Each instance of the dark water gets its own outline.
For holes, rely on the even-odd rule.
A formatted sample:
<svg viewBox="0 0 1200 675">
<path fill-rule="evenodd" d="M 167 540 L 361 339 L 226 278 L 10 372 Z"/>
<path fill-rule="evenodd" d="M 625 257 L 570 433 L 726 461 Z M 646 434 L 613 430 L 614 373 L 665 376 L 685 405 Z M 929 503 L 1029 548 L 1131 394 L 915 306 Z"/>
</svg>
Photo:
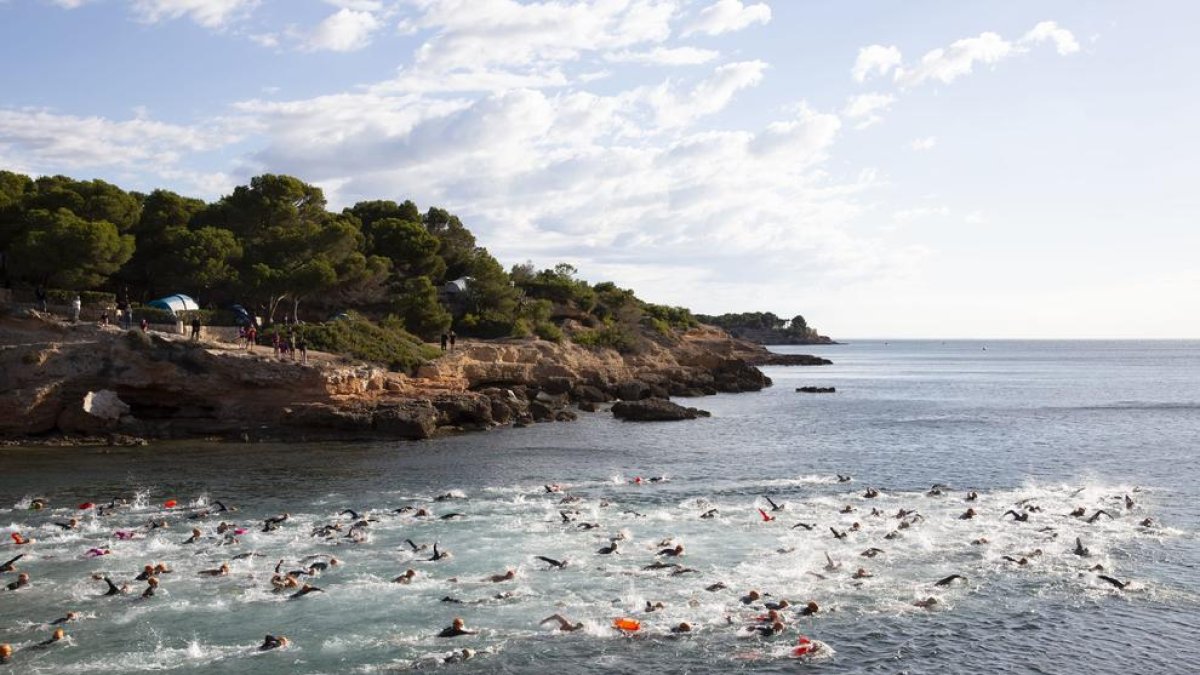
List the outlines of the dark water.
<svg viewBox="0 0 1200 675">
<path fill-rule="evenodd" d="M 1200 430 L 1200 342 L 865 342 L 804 350 L 835 359 L 832 368 L 768 369 L 777 386 L 761 393 L 701 398 L 712 419 L 644 426 L 585 414 L 579 423 L 542 425 L 414 444 L 248 446 L 175 443 L 134 450 L 0 449 L 0 562 L 24 551 L 32 586 L 0 595 L 0 639 L 19 648 L 4 672 L 368 672 L 422 668 L 480 672 L 606 672 L 654 669 L 670 672 L 1195 672 L 1200 652 L 1200 547 L 1196 536 Z M 275 561 L 332 552 L 344 562 L 312 581 L 327 592 L 289 601 L 268 584 Z M 787 632 L 770 640 L 751 637 L 739 629 L 764 611 L 737 601 L 750 588 L 823 608 L 815 617 L 787 611 Z M 347 507 L 376 515 L 363 543 L 310 537 L 312 526 L 335 522 Z M 76 503 L 137 496 L 134 505 L 108 517 L 83 516 L 79 530 L 65 531 L 52 524 L 78 514 Z M 678 576 L 641 569 L 671 536 L 687 546 L 682 562 L 698 571 Z M 52 631 L 45 623 L 69 610 L 81 611 L 65 644 L 29 650 Z M 144 585 L 131 580 L 144 563 L 170 563 L 157 597 L 137 599 Z M 789 653 L 801 633 L 830 645 L 831 657 L 794 660 Z M 95 571 L 132 583 L 133 596 L 103 599 Z M 481 634 L 442 641 L 432 635 L 460 615 Z M 236 545 L 222 546 L 214 529 L 221 518 L 249 529 Z M 404 539 L 449 548 L 455 557 L 429 564 Z M 557 611 L 586 626 L 564 635 L 536 622 Z M 216 499 L 241 509 L 197 522 L 185 517 Z M 295 645 L 276 653 L 255 651 L 265 632 L 289 635 Z M 632 637 L 610 629 L 614 617 L 638 618 L 644 628 Z M 553 481 L 584 500 L 565 506 L 541 487 Z M 1078 506 L 1113 513 L 1090 524 L 1063 514 Z M 1042 508 L 1022 524 L 1000 516 L 1021 503 Z M 788 507 L 768 523 L 758 515 L 766 494 Z M 286 511 L 293 517 L 276 532 L 261 533 L 262 518 Z M 439 658 L 466 646 L 477 652 L 466 664 L 441 664 Z M 1132 586 L 1120 592 L 1088 570 L 1095 564 Z M 602 527 L 581 531 L 558 514 L 565 508 Z M 595 554 L 616 532 L 625 536 L 619 557 Z M 390 513 L 404 504 L 428 507 L 431 520 Z M 211 580 L 195 574 L 232 560 L 232 575 Z M 835 395 L 795 394 L 801 384 L 836 385 Z M 899 508 L 916 509 L 925 518 L 900 531 Z M 172 519 L 170 529 L 147 532 L 138 527 L 160 514 Z M 533 555 L 569 559 L 566 569 L 550 572 Z M 412 586 L 389 581 L 410 566 L 420 573 Z M 516 580 L 493 585 L 483 577 L 515 568 Z M 38 540 L 23 548 L 7 541 L 14 530 Z M 685 620 L 696 632 L 678 639 L 667 630 Z M 932 582 L 954 572 L 967 582 L 934 588 Z M 181 545 L 194 525 L 205 531 L 200 544 Z M 28 511 L 30 497 L 49 497 L 48 510 Z M 857 521 L 862 528 L 837 541 L 827 528 L 849 529 Z M 951 486 L 944 497 L 925 496 L 934 482 Z M 636 476 L 667 476 L 664 483 L 630 484 Z M 1088 558 L 1071 554 L 1076 536 L 1090 549 Z M 112 554 L 90 560 L 84 552 L 105 545 Z M 940 601 L 931 611 L 911 605 L 930 596 Z M 883 491 L 877 500 L 862 498 L 868 484 Z M 860 566 L 874 576 L 854 581 L 849 573 Z M 450 489 L 466 499 L 430 501 Z M 871 546 L 886 552 L 869 560 L 858 553 Z M 981 514 L 971 521 L 957 518 L 970 505 Z M 644 613 L 646 600 L 664 602 L 663 610 Z M 446 522 L 435 517 L 454 510 L 467 517 Z M 844 568 L 825 571 L 827 551 Z M 117 531 L 137 531 L 134 541 L 117 540 Z M 1023 567 L 1003 560 L 1006 555 L 1031 561 Z M 790 528 L 796 522 L 816 523 L 812 531 Z M 730 590 L 703 590 L 718 580 Z M 251 550 L 263 557 L 231 560 Z M 186 508 L 164 509 L 167 498 Z"/>
</svg>

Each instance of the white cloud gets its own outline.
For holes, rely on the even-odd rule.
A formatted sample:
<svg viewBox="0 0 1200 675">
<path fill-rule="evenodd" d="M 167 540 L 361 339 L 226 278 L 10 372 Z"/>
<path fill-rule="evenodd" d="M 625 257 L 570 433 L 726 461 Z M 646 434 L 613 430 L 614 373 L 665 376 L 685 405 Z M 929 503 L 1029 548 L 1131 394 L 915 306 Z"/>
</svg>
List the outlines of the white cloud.
<svg viewBox="0 0 1200 675">
<path fill-rule="evenodd" d="M 894 46 L 885 46 L 876 44 L 861 48 L 851 71 L 853 79 L 858 82 L 864 82 L 869 75 L 876 74 L 885 76 L 894 68 L 900 65 L 902 58 L 900 50 Z"/>
<path fill-rule="evenodd" d="M 1060 55 L 1067 55 L 1079 51 L 1079 46 L 1072 33 L 1051 21 L 1045 21 L 1038 24 L 1014 44 L 993 32 L 985 32 L 975 37 L 961 39 L 944 48 L 937 48 L 926 53 L 918 64 L 908 68 L 897 65 L 893 79 L 903 87 L 912 87 L 933 80 L 946 84 L 972 72 L 976 64 L 993 65 L 1013 55 L 1025 53 L 1030 45 L 1051 41 Z"/>
<path fill-rule="evenodd" d="M 764 3 L 745 5 L 739 0 L 719 0 L 715 3 L 701 10 L 696 18 L 683 30 L 683 37 L 698 33 L 714 35 L 741 30 L 755 23 L 767 24 L 771 19 L 772 14 L 769 6 Z"/>
<path fill-rule="evenodd" d="M 697 119 L 720 111 L 725 108 L 738 91 L 758 84 L 762 81 L 767 64 L 761 61 L 747 61 L 721 65 L 714 70 L 711 76 L 699 82 L 689 90 L 683 92 L 671 82 L 646 90 L 641 90 L 633 98 L 647 103 L 654 111 L 658 126 L 666 128 L 676 128 L 684 126 Z"/>
<path fill-rule="evenodd" d="M 913 139 L 909 145 L 912 150 L 917 151 L 926 151 L 935 147 L 937 142 L 936 137 L 932 136 Z"/>
<path fill-rule="evenodd" d="M 74 9 L 84 5 L 93 0 L 48 0 L 50 3 L 66 9 Z"/>
<path fill-rule="evenodd" d="M 933 206 L 929 207 L 919 207 L 901 210 L 897 211 L 893 213 L 893 220 L 898 223 L 905 224 L 918 220 L 950 216 L 951 210 L 946 206 Z"/>
<path fill-rule="evenodd" d="M 896 81 L 906 87 L 916 86 L 932 79 L 944 83 L 949 83 L 961 76 L 971 73 L 976 63 L 994 64 L 1013 53 L 1013 45 L 994 32 L 985 32 L 976 37 L 961 39 L 953 43 L 948 48 L 938 48 L 930 51 L 923 56 L 920 63 L 910 68 L 897 67 L 895 74 Z"/>
<path fill-rule="evenodd" d="M 313 51 L 324 50 L 342 52 L 354 51 L 369 45 L 372 34 L 383 24 L 371 11 L 362 11 L 343 7 L 320 23 L 310 36 L 305 48 Z"/>
<path fill-rule="evenodd" d="M 24 108 L 0 108 L 0 154 L 6 159 L 13 158 L 38 170 L 68 170 L 99 167 L 122 167 L 155 170 L 175 165 L 185 154 L 212 150 L 235 142 L 238 136 L 230 131 L 231 125 L 214 124 L 208 127 L 190 127 L 155 121 L 139 115 L 130 120 L 116 121 L 100 117 L 84 117 L 60 114 L 46 109 Z"/>
<path fill-rule="evenodd" d="M 610 62 L 629 62 L 653 65 L 694 65 L 706 63 L 715 59 L 720 55 L 718 51 L 687 47 L 668 48 L 662 47 L 657 47 L 652 50 L 646 51 L 623 50 L 606 54 L 604 58 Z"/>
<path fill-rule="evenodd" d="M 1054 21 L 1044 21 L 1039 23 L 1022 37 L 1021 44 L 1036 44 L 1049 40 L 1053 42 L 1059 55 L 1068 55 L 1079 51 L 1080 47 L 1078 42 L 1070 31 L 1059 27 Z"/>
<path fill-rule="evenodd" d="M 862 129 L 882 121 L 882 117 L 879 113 L 887 110 L 896 99 L 894 95 L 875 93 L 851 96 L 843 110 L 842 114 L 851 119 L 858 120 L 855 128 Z"/>
<path fill-rule="evenodd" d="M 154 23 L 165 20 L 172 20 L 186 17 L 200 25 L 209 28 L 222 28 L 235 18 L 248 14 L 261 0 L 131 0 L 131 8 L 140 20 L 149 23 Z"/>
</svg>

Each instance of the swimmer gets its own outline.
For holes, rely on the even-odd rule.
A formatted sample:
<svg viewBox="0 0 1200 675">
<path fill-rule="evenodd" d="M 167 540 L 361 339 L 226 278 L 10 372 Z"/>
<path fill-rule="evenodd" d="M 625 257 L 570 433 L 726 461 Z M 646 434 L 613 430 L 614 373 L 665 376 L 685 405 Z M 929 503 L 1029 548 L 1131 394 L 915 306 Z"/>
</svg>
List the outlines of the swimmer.
<svg viewBox="0 0 1200 675">
<path fill-rule="evenodd" d="M 1083 546 L 1079 537 L 1076 537 L 1076 546 L 1072 552 L 1076 555 L 1081 557 L 1090 555 L 1089 549 Z"/>
<path fill-rule="evenodd" d="M 31 646 L 29 649 L 42 649 L 48 647 L 65 639 L 65 632 L 62 628 L 58 628 L 53 633 L 50 638 L 41 642 Z"/>
<path fill-rule="evenodd" d="M 230 573 L 231 569 L 228 563 L 223 563 L 219 568 L 199 571 L 197 574 L 200 576 L 208 576 L 212 577 L 221 576 L 226 576 Z"/>
<path fill-rule="evenodd" d="M 755 590 L 750 590 L 747 595 L 740 598 L 740 602 L 744 605 L 748 605 L 760 600 L 762 596 L 759 591 Z"/>
<path fill-rule="evenodd" d="M 942 496 L 945 494 L 943 490 L 946 486 L 941 484 L 934 484 L 928 492 L 927 490 L 926 496 L 934 497 L 935 496 Z"/>
<path fill-rule="evenodd" d="M 1095 523 L 1099 518 L 1102 515 L 1108 516 L 1110 519 L 1114 519 L 1114 516 L 1108 512 L 1102 509 L 1098 509 L 1091 517 L 1087 519 L 1087 523 L 1091 524 Z"/>
<path fill-rule="evenodd" d="M 665 548 L 660 550 L 656 555 L 661 556 L 676 557 L 684 555 L 684 547 L 682 544 L 678 544 L 672 548 Z"/>
<path fill-rule="evenodd" d="M 202 536 L 201 530 L 194 528 L 191 533 L 191 537 L 186 540 L 181 543 L 183 544 L 194 544 L 198 542 Z"/>
<path fill-rule="evenodd" d="M 598 523 L 586 523 L 579 523 L 575 526 L 579 529 L 586 530 L 596 529 L 602 526 Z"/>
<path fill-rule="evenodd" d="M 155 577 L 150 577 L 146 580 L 148 584 L 147 589 L 143 593 L 141 597 L 144 598 L 149 598 L 154 596 L 159 583 L 158 579 Z"/>
<path fill-rule="evenodd" d="M 687 622 L 682 622 L 675 626 L 670 629 L 670 633 L 677 634 L 688 633 L 692 632 L 693 628 L 691 624 Z"/>
<path fill-rule="evenodd" d="M 710 519 L 714 518 L 719 514 L 719 510 L 715 508 L 707 510 L 702 514 L 700 516 L 701 519 Z"/>
<path fill-rule="evenodd" d="M 857 579 L 869 578 L 874 575 L 864 568 L 859 567 L 856 571 L 852 576 L 852 578 Z"/>
<path fill-rule="evenodd" d="M 459 498 L 454 492 L 448 492 L 437 496 L 433 498 L 435 502 L 441 502 L 448 501 Z"/>
<path fill-rule="evenodd" d="M 24 537 L 21 533 L 15 532 L 10 534 L 10 537 L 16 546 L 28 545 L 34 543 L 36 540 Z"/>
<path fill-rule="evenodd" d="M 74 611 L 68 611 L 65 616 L 58 618 L 48 624 L 52 626 L 59 626 L 73 621 L 79 618 L 79 613 Z"/>
<path fill-rule="evenodd" d="M 123 584 L 119 587 L 111 581 L 110 577 L 104 576 L 103 580 L 108 586 L 108 590 L 102 595 L 107 596 L 112 596 L 125 594 L 129 593 L 128 584 Z"/>
<path fill-rule="evenodd" d="M 971 545 L 985 545 L 991 542 L 985 537 L 981 537 L 971 541 Z"/>
<path fill-rule="evenodd" d="M 1016 511 L 1011 509 L 1002 514 L 1002 520 L 1005 516 L 1012 515 L 1015 522 L 1024 522 L 1028 521 L 1029 515 L 1028 513 L 1019 513 Z"/>
<path fill-rule="evenodd" d="M 1133 582 L 1123 582 L 1112 577 L 1099 573 L 1098 578 L 1107 582 L 1120 590 L 1124 590 Z"/>
<path fill-rule="evenodd" d="M 557 484 L 545 484 L 544 487 L 546 493 L 559 493 L 562 491 L 562 487 Z"/>
<path fill-rule="evenodd" d="M 824 569 L 828 571 L 834 571 L 842 567 L 842 562 L 835 562 L 827 551 L 825 555 L 827 562 Z"/>
<path fill-rule="evenodd" d="M 504 574 L 494 574 L 484 578 L 483 581 L 489 581 L 493 583 L 499 583 L 512 580 L 516 577 L 516 571 L 512 569 L 508 569 Z"/>
<path fill-rule="evenodd" d="M 1106 570 L 1103 565 L 1098 563 L 1098 564 L 1092 566 L 1088 571 L 1097 572 L 1102 572 Z"/>
<path fill-rule="evenodd" d="M 688 573 L 700 573 L 700 571 L 694 568 L 679 566 L 681 565 L 673 565 L 674 568 L 670 574 L 670 576 L 679 576 Z"/>
<path fill-rule="evenodd" d="M 728 588 L 726 584 L 722 582 L 717 582 L 706 587 L 705 590 L 709 592 L 714 592 L 722 590 Z"/>
<path fill-rule="evenodd" d="M 419 546 L 410 539 L 405 539 L 405 543 L 409 545 L 413 552 L 419 552 L 424 550 L 428 548 L 428 544 L 423 544 L 419 545 Z"/>
<path fill-rule="evenodd" d="M 78 528 L 79 523 L 78 519 L 74 518 L 70 518 L 67 522 L 55 522 L 54 524 L 59 527 L 65 530 L 72 530 Z"/>
<path fill-rule="evenodd" d="M 968 492 L 965 498 L 966 501 L 976 501 L 978 498 L 978 493 L 974 491 Z"/>
<path fill-rule="evenodd" d="M 413 517 L 430 517 L 432 514 L 428 509 L 422 508 L 418 508 L 412 513 Z"/>
<path fill-rule="evenodd" d="M 921 600 L 912 601 L 914 606 L 926 609 L 931 609 L 938 604 L 938 600 L 933 597 L 928 597 Z"/>
<path fill-rule="evenodd" d="M 835 538 L 841 540 L 847 538 L 847 533 L 844 531 L 840 532 L 831 526 L 830 528 L 829 528 Z"/>
<path fill-rule="evenodd" d="M 13 647 L 9 644 L 5 643 L 0 645 L 0 664 L 4 664 L 9 662 L 14 652 Z"/>
<path fill-rule="evenodd" d="M 447 638 L 456 637 L 464 635 L 477 635 L 478 631 L 470 631 L 465 629 L 463 619 L 456 617 L 452 620 L 452 625 L 443 629 L 436 637 L 443 638 Z"/>
<path fill-rule="evenodd" d="M 791 529 L 802 528 L 807 531 L 811 531 L 816 525 L 816 523 L 809 524 L 807 523 L 799 522 L 792 526 Z"/>
<path fill-rule="evenodd" d="M 810 616 L 816 614 L 820 611 L 819 605 L 814 601 L 810 601 L 800 610 L 800 614 L 804 616 Z"/>
<path fill-rule="evenodd" d="M 557 569 L 561 569 L 567 566 L 567 560 L 556 560 L 553 558 L 548 558 L 543 555 L 535 555 L 533 557 Z"/>
<path fill-rule="evenodd" d="M 960 580 L 966 583 L 968 578 L 958 574 L 952 574 L 934 583 L 935 586 L 947 586 L 957 580 Z"/>
<path fill-rule="evenodd" d="M 657 610 L 665 608 L 665 605 L 661 601 L 652 603 L 651 601 L 647 600 L 644 612 L 651 613 Z"/>
<path fill-rule="evenodd" d="M 837 482 L 843 483 L 846 482 L 850 482 L 853 476 L 847 475 L 836 474 Z"/>
<path fill-rule="evenodd" d="M 1083 517 L 1086 513 L 1086 508 L 1081 506 L 1074 509 L 1067 515 L 1070 517 Z"/>
<path fill-rule="evenodd" d="M 19 561 L 26 554 L 20 554 L 0 565 L 0 573 L 9 572 L 15 571 L 15 563 Z"/>
<path fill-rule="evenodd" d="M 458 518 L 465 518 L 467 514 L 459 512 L 453 512 L 438 517 L 442 520 L 450 520 Z"/>
<path fill-rule="evenodd" d="M 30 581 L 30 577 L 28 573 L 20 573 L 16 581 L 10 583 L 5 586 L 6 590 L 10 591 L 14 591 L 29 585 Z"/>
<path fill-rule="evenodd" d="M 361 519 L 360 515 L 352 509 L 346 509 L 338 514 L 339 516 L 348 514 L 351 516 L 352 520 L 357 521 Z"/>
<path fill-rule="evenodd" d="M 469 648 L 465 648 L 443 658 L 443 663 L 452 664 L 467 661 L 475 656 L 475 650 Z"/>
<path fill-rule="evenodd" d="M 1124 498 L 1125 507 L 1130 510 L 1134 508 L 1135 504 L 1134 500 L 1133 500 L 1126 494 Z"/>
<path fill-rule="evenodd" d="M 612 539 L 609 546 L 604 546 L 597 550 L 597 553 L 602 555 L 619 554 L 618 547 L 618 543 L 616 539 Z"/>
<path fill-rule="evenodd" d="M 1021 566 L 1026 566 L 1029 562 L 1027 558 L 1023 557 L 1016 559 L 1010 556 L 1005 555 L 1001 557 L 1003 559 Z"/>
<path fill-rule="evenodd" d="M 839 510 L 839 513 L 846 514 L 852 513 L 856 511 L 855 507 L 849 504 L 847 504 Z"/>
<path fill-rule="evenodd" d="M 1151 528 L 1157 526 L 1154 520 L 1148 517 L 1139 523 L 1140 527 Z"/>
<path fill-rule="evenodd" d="M 298 599 L 308 594 L 316 592 L 324 592 L 324 590 L 318 587 L 306 583 L 295 593 L 288 597 L 289 600 Z"/>
<path fill-rule="evenodd" d="M 393 579 L 393 582 L 404 584 L 411 584 L 417 573 L 416 571 L 410 568 L 403 574 Z"/>
<path fill-rule="evenodd" d="M 868 487 L 865 491 L 863 497 L 869 499 L 878 497 L 881 493 L 873 487 Z"/>
<path fill-rule="evenodd" d="M 267 651 L 286 647 L 290 644 L 290 640 L 285 636 L 275 636 L 269 634 L 265 636 L 263 643 L 259 646 L 258 651 Z"/>
<path fill-rule="evenodd" d="M 768 514 L 761 508 L 757 509 L 761 516 L 763 522 L 770 522 L 775 520 L 775 517 Z"/>
<path fill-rule="evenodd" d="M 768 602 L 764 603 L 765 607 L 770 610 L 779 611 L 786 609 L 791 606 L 790 602 L 786 599 L 782 599 L 778 603 L 772 602 Z"/>
<path fill-rule="evenodd" d="M 559 511 L 561 518 L 563 523 L 568 523 L 573 522 L 578 515 L 578 512 L 568 513 L 564 511 Z"/>
<path fill-rule="evenodd" d="M 264 526 L 261 532 L 270 532 L 275 530 L 284 522 L 290 518 L 290 514 L 286 512 L 280 515 L 269 518 L 264 520 Z"/>
<path fill-rule="evenodd" d="M 885 535 L 883 539 L 890 540 L 900 538 L 903 536 L 900 532 L 894 530 Z"/>
<path fill-rule="evenodd" d="M 977 515 L 976 511 L 972 508 L 968 508 L 965 512 L 958 517 L 958 519 L 963 520 L 972 519 Z"/>
<path fill-rule="evenodd" d="M 752 632 L 756 632 L 763 637 L 771 637 L 782 633 L 786 628 L 782 622 L 777 621 L 769 625 L 753 626 L 747 628 L 748 631 Z"/>
<path fill-rule="evenodd" d="M 871 547 L 859 554 L 864 557 L 873 558 L 880 554 L 886 552 L 882 549 Z"/>
<path fill-rule="evenodd" d="M 150 564 L 144 565 L 143 571 L 136 576 L 135 579 L 137 581 L 145 581 L 149 578 L 155 576 L 155 566 Z"/>
<path fill-rule="evenodd" d="M 439 561 L 451 557 L 451 553 L 448 551 L 440 550 L 437 541 L 433 545 L 433 552 L 428 561 L 433 562 Z"/>
<path fill-rule="evenodd" d="M 779 505 L 774 502 L 769 496 L 764 495 L 764 498 L 770 506 L 772 511 L 780 511 L 785 509 L 787 505 Z"/>
</svg>

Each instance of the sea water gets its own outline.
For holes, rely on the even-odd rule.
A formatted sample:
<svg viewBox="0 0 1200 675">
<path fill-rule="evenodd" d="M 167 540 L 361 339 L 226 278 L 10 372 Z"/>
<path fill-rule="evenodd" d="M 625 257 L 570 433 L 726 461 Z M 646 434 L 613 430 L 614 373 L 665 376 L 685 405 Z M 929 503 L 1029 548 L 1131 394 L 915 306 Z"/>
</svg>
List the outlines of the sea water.
<svg viewBox="0 0 1200 675">
<path fill-rule="evenodd" d="M 1192 673 L 1200 657 L 1200 545 L 1197 541 L 1200 422 L 1200 342 L 906 342 L 860 341 L 849 345 L 779 349 L 827 355 L 836 365 L 818 368 L 767 368 L 776 385 L 766 391 L 689 400 L 714 416 L 684 423 L 624 424 L 603 413 L 581 415 L 581 420 L 413 443 L 244 445 L 169 442 L 136 449 L 2 449 L 0 457 L 0 562 L 24 552 L 16 567 L 32 576 L 30 587 L 0 593 L 0 640 L 18 648 L 3 673 L 69 673 L 170 671 L 240 673 L 445 672 L 989 672 Z M 277 562 L 286 573 L 313 555 L 336 556 L 341 563 L 305 580 L 324 590 L 292 600 L 269 584 Z M 739 600 L 751 589 L 791 603 L 783 635 L 765 638 L 749 631 L 766 608 Z M 143 599 L 135 574 L 154 561 L 169 564 L 156 597 Z M 684 543 L 683 573 L 643 569 L 674 543 Z M 68 610 L 79 612 L 63 643 L 32 650 Z M 818 658 L 795 658 L 792 650 L 801 634 L 829 645 Z M 117 498 L 130 503 L 103 518 L 75 507 Z M 448 639 L 434 637 L 457 616 L 479 634 Z M 556 612 L 585 627 L 567 634 L 538 622 Z M 96 573 L 131 585 L 128 596 L 106 597 Z M 346 508 L 369 520 L 362 542 L 345 537 L 354 520 Z M 258 652 L 265 634 L 289 636 L 289 648 Z M 222 520 L 247 530 L 231 544 L 215 532 Z M 219 500 L 238 511 L 190 519 Z M 617 617 L 637 619 L 642 627 L 632 634 L 612 628 Z M 263 532 L 263 519 L 286 512 L 291 516 L 275 531 Z M 1110 513 L 1093 521 L 1066 515 L 1077 507 Z M 801 385 L 836 386 L 836 394 L 797 394 Z M 314 528 L 337 522 L 344 529 L 333 537 L 313 536 Z M 1122 591 L 1099 577 L 1093 566 L 1130 585 Z M 466 647 L 475 655 L 461 664 L 443 660 Z M 227 577 L 199 576 L 225 562 L 232 566 Z M 411 585 L 391 581 L 410 567 L 418 572 Z M 516 579 L 495 584 L 486 578 L 511 569 Z M 428 562 L 435 541 L 451 558 Z M 967 578 L 944 587 L 932 584 L 952 573 Z M 76 531 L 55 526 L 74 515 L 82 522 Z M 429 518 L 395 511 L 408 506 L 428 509 Z M 797 609 L 811 600 L 821 611 L 805 617 Z M 596 553 L 618 536 L 618 555 Z M 201 542 L 184 544 L 193 526 L 203 530 Z M 157 517 L 169 519 L 167 529 L 144 530 Z M 689 635 L 670 633 L 682 621 L 695 627 Z M 50 500 L 46 510 L 28 509 L 38 496 Z M 14 547 L 12 531 L 37 541 Z M 87 550 L 108 547 L 112 553 L 89 559 Z M 538 555 L 568 562 L 553 570 Z M 1073 554 L 1077 537 L 1090 555 Z M 933 597 L 931 609 L 912 604 Z"/>
</svg>

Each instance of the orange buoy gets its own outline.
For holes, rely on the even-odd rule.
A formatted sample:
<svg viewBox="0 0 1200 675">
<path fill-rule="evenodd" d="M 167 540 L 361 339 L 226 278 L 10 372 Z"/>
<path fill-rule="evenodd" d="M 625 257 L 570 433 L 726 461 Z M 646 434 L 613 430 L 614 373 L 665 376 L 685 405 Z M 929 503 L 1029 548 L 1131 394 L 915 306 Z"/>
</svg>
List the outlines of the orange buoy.
<svg viewBox="0 0 1200 675">
<path fill-rule="evenodd" d="M 620 630 L 632 632 L 640 630 L 640 622 L 635 619 L 621 617 L 614 620 L 613 625 L 616 628 Z"/>
<path fill-rule="evenodd" d="M 177 501 L 173 499 L 169 500 L 167 500 L 164 505 L 167 508 L 173 508 L 177 505 Z"/>
</svg>

